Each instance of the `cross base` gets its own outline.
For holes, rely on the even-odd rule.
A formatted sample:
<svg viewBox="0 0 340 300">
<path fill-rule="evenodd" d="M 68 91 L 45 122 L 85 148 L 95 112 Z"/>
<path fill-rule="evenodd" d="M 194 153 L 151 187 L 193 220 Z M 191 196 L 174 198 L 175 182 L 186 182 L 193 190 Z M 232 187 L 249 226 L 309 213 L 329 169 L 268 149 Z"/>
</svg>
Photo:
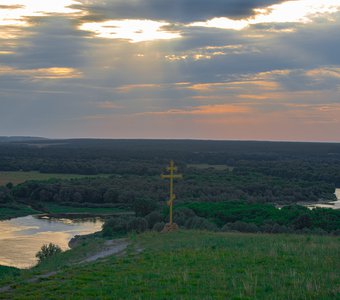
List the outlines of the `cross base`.
<svg viewBox="0 0 340 300">
<path fill-rule="evenodd" d="M 167 223 L 167 225 L 166 223 L 162 231 L 160 232 L 164 233 L 177 231 L 179 228 L 179 226 L 175 223 L 169 224 L 171 223 Z"/>
</svg>

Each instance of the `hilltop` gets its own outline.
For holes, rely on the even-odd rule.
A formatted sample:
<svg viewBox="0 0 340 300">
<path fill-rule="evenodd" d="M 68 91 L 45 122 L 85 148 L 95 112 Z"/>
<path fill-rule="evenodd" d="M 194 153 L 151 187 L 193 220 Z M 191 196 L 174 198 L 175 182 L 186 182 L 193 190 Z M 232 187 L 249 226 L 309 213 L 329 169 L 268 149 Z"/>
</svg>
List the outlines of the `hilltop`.
<svg viewBox="0 0 340 300">
<path fill-rule="evenodd" d="M 45 274 L 56 270 L 66 260 L 87 248 L 92 243 L 84 241 L 75 249 L 63 253 L 53 261 L 31 270 L 12 275 L 12 291 L 1 293 L 0 299 L 176 299 L 339 299 L 340 285 L 340 242 L 339 238 L 319 236 L 224 233 L 217 233 L 202 231 L 181 231 L 169 234 L 150 232 L 129 237 L 130 245 L 125 253 L 91 263 L 80 265 L 65 265 L 50 277 L 42 278 L 37 282 L 29 279 L 38 274 Z"/>
</svg>

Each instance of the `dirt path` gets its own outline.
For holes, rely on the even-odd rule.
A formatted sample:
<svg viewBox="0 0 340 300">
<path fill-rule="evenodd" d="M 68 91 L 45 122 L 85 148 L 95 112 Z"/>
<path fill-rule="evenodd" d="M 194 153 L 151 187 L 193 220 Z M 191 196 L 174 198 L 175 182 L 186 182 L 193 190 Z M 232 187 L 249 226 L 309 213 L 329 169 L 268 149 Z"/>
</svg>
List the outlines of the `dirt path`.
<svg viewBox="0 0 340 300">
<path fill-rule="evenodd" d="M 126 239 L 117 239 L 115 240 L 110 240 L 105 242 L 105 248 L 101 249 L 98 253 L 93 254 L 80 262 L 78 263 L 84 263 L 96 261 L 98 259 L 113 255 L 114 254 L 122 254 L 122 252 L 126 249 L 130 242 Z"/>
<path fill-rule="evenodd" d="M 103 248 L 99 251 L 91 255 L 77 263 L 75 264 L 82 264 L 92 262 L 97 260 L 103 258 L 113 255 L 122 255 L 130 243 L 129 243 L 128 239 L 124 238 L 125 239 L 120 239 L 110 240 L 106 241 Z M 38 282 L 39 280 L 48 278 L 55 275 L 59 273 L 58 271 L 53 271 L 48 273 L 40 275 L 33 276 L 33 277 L 24 281 L 23 283 L 31 283 Z M 13 289 L 12 285 L 8 285 L 6 286 L 0 287 L 0 293 L 3 292 L 9 292 Z M 138 253 L 141 251 L 137 251 Z"/>
</svg>

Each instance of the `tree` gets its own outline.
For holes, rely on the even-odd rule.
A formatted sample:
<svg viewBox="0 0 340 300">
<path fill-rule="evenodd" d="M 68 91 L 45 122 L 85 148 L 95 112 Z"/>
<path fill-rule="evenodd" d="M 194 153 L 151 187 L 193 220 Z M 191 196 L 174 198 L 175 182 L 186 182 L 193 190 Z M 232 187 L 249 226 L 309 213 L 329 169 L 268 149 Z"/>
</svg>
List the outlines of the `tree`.
<svg viewBox="0 0 340 300">
<path fill-rule="evenodd" d="M 145 218 L 147 221 L 150 229 L 152 229 L 155 224 L 163 221 L 162 215 L 158 211 L 154 211 L 145 216 Z"/>
<path fill-rule="evenodd" d="M 127 229 L 128 219 L 122 217 L 119 217 L 115 218 L 111 218 L 106 221 L 103 225 L 102 227 L 103 235 L 106 236 L 112 236 L 115 234 L 125 234 L 127 233 Z"/>
<path fill-rule="evenodd" d="M 114 203 L 118 202 L 119 193 L 116 189 L 110 188 L 112 189 L 109 189 L 105 192 L 103 198 L 104 196 L 104 202 L 107 203 Z"/>
<path fill-rule="evenodd" d="M 140 216 L 143 217 L 147 215 L 156 209 L 157 209 L 158 205 L 157 202 L 154 201 L 150 199 L 138 198 L 133 204 L 133 208 L 136 214 L 136 216 Z"/>
<path fill-rule="evenodd" d="M 38 258 L 39 262 L 41 262 L 53 256 L 62 252 L 61 248 L 58 245 L 51 243 L 49 245 L 45 244 L 42 246 L 40 251 L 36 253 L 36 257 Z"/>
<path fill-rule="evenodd" d="M 146 219 L 141 217 L 137 217 L 130 219 L 130 220 L 127 225 L 128 232 L 132 232 L 141 233 L 147 230 L 148 228 L 148 223 Z"/>
<path fill-rule="evenodd" d="M 13 187 L 13 183 L 12 182 L 8 182 L 6 185 L 7 188 L 11 190 Z"/>
<path fill-rule="evenodd" d="M 312 224 L 312 221 L 310 216 L 306 214 L 299 216 L 293 223 L 295 229 L 297 229 L 310 228 Z"/>
</svg>

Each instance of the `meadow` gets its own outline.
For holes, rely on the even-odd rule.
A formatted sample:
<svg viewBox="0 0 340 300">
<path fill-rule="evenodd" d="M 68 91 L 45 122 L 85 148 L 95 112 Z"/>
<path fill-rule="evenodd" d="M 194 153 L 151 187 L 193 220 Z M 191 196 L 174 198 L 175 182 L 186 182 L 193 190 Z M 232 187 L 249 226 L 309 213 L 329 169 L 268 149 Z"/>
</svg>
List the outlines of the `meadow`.
<svg viewBox="0 0 340 300">
<path fill-rule="evenodd" d="M 118 257 L 112 256 L 101 261 L 83 265 L 62 266 L 56 275 L 43 279 L 38 282 L 24 282 L 23 278 L 28 279 L 36 270 L 22 271 L 21 275 L 13 274 L 13 291 L 0 293 L 0 299 L 339 299 L 340 291 L 340 239 L 335 237 L 296 235 L 245 234 L 235 233 L 215 233 L 203 231 L 180 231 L 175 233 L 165 234 L 150 232 L 139 235 L 133 235 L 129 237 L 131 243 L 126 254 Z M 44 272 L 50 272 L 57 264 L 50 263 L 50 267 L 45 267 Z M 85 243 L 78 246 L 86 249 Z M 53 259 L 60 261 L 60 256 Z M 143 249 L 142 253 L 135 249 Z M 75 249 L 68 252 L 80 251 Z"/>
</svg>

